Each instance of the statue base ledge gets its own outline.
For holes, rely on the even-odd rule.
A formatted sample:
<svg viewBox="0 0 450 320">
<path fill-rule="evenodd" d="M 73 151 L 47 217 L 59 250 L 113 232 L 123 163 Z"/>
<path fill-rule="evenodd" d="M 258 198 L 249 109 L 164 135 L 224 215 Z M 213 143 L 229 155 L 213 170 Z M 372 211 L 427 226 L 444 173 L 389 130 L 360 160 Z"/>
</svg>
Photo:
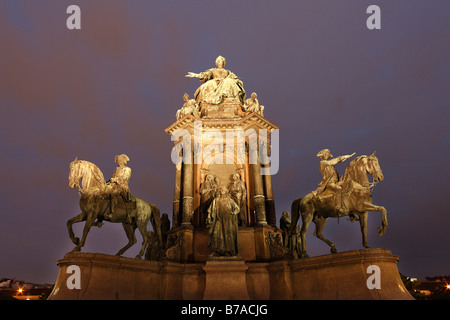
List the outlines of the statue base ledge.
<svg viewBox="0 0 450 320">
<path fill-rule="evenodd" d="M 404 286 L 397 268 L 398 257 L 385 249 L 367 249 L 350 251 L 302 259 L 286 259 L 262 262 L 240 260 L 218 259 L 192 263 L 183 263 L 166 260 L 152 261 L 121 257 L 95 253 L 69 253 L 62 259 L 57 261 L 59 273 L 49 300 L 199 300 L 205 299 L 214 300 L 268 300 L 272 299 L 285 300 L 295 299 L 300 300 L 409 300 L 413 299 Z M 369 289 L 367 283 L 372 274 L 366 271 L 372 264 L 380 268 L 380 289 Z M 69 267 L 74 265 L 79 267 L 79 287 L 73 287 L 75 274 Z"/>
</svg>

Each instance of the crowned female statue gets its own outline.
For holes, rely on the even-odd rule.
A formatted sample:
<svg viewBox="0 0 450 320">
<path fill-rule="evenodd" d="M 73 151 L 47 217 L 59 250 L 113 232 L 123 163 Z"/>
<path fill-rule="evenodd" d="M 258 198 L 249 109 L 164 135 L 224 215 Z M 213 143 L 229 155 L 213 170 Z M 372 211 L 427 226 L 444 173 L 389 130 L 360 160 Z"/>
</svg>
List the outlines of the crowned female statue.
<svg viewBox="0 0 450 320">
<path fill-rule="evenodd" d="M 216 67 L 197 74 L 190 71 L 186 77 L 197 78 L 202 82 L 205 82 L 195 91 L 195 100 L 199 103 L 204 102 L 208 104 L 221 104 L 227 97 L 229 101 L 235 101 L 243 103 L 245 100 L 245 92 L 242 81 L 232 72 L 224 68 L 226 63 L 225 57 L 219 56 L 216 60 Z"/>
</svg>

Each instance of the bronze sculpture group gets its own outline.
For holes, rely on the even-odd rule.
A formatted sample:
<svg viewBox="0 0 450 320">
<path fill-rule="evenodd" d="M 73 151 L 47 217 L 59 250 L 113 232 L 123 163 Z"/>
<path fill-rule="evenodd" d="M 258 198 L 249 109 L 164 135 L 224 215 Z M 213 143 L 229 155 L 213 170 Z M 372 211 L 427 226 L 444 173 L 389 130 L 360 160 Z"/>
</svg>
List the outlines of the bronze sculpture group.
<svg viewBox="0 0 450 320">
<path fill-rule="evenodd" d="M 283 231 L 283 243 L 294 258 L 306 258 L 306 233 L 312 221 L 317 226 L 314 235 L 329 245 L 332 253 L 336 252 L 336 246 L 322 234 L 328 218 L 337 218 L 349 215 L 351 221 L 359 220 L 362 234 L 362 244 L 367 249 L 367 220 L 369 211 L 379 211 L 382 215 L 382 223 L 378 231 L 381 236 L 385 233 L 387 225 L 387 215 L 385 207 L 373 205 L 371 193 L 373 186 L 384 179 L 376 154 L 357 157 L 350 162 L 344 174 L 341 178 L 334 166 L 353 157 L 355 153 L 334 158 L 329 149 L 323 149 L 316 156 L 320 158 L 319 167 L 322 178 L 317 189 L 302 197 L 294 200 L 291 207 L 291 220 L 287 211 L 283 212 L 280 222 L 280 227 Z M 109 181 L 105 181 L 102 173 L 98 167 L 87 161 L 75 159 L 70 165 L 69 186 L 77 189 L 80 195 L 80 207 L 82 212 L 67 222 L 69 236 L 76 246 L 71 252 L 79 252 L 84 245 L 91 226 L 101 226 L 104 221 L 122 224 L 129 242 L 116 255 L 121 255 L 136 242 L 135 230 L 139 229 L 143 239 L 142 247 L 136 258 L 142 258 L 147 247 L 164 249 L 163 233 L 168 231 L 166 223 L 160 224 L 168 218 L 161 219 L 158 207 L 131 195 L 128 184 L 132 171 L 127 165 L 129 158 L 125 155 L 119 155 L 114 158 L 118 166 Z M 238 227 L 247 226 L 248 208 L 246 187 L 239 174 L 231 174 L 229 186 L 220 185 L 212 174 L 208 174 L 199 189 L 200 197 L 199 217 L 209 229 L 209 241 L 210 257 L 239 257 Z M 200 104 L 217 105 L 225 101 L 242 103 L 242 113 L 256 113 L 262 116 L 264 107 L 259 104 L 256 93 L 246 100 L 246 94 L 241 80 L 233 73 L 225 68 L 225 58 L 219 56 L 216 60 L 216 67 L 197 74 L 190 72 L 185 77 L 198 78 L 203 84 L 196 90 L 194 100 L 185 94 L 183 107 L 178 111 L 176 117 L 180 119 L 189 114 L 200 117 L 201 111 Z M 73 235 L 72 224 L 86 221 L 81 240 Z M 153 232 L 149 233 L 147 229 L 148 222 L 152 222 Z M 158 249 L 147 256 L 159 257 Z M 373 183 L 369 182 L 367 174 L 373 177 Z M 301 219 L 302 225 L 297 224 Z"/>
</svg>

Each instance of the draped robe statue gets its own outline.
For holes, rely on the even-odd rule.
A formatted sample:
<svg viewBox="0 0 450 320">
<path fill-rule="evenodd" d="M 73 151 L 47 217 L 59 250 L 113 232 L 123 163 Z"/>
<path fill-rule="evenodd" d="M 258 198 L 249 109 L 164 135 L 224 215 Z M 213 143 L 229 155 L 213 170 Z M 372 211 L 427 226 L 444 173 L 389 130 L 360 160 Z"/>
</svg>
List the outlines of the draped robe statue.
<svg viewBox="0 0 450 320">
<path fill-rule="evenodd" d="M 231 257 L 239 256 L 238 225 L 238 213 L 240 212 L 240 208 L 228 193 L 227 187 L 223 186 L 219 190 L 217 197 L 213 201 L 208 211 L 207 225 L 210 225 L 208 246 L 211 252 L 210 257 L 216 257 L 220 256 Z"/>
<path fill-rule="evenodd" d="M 216 68 L 212 68 L 198 74 L 190 72 L 185 77 L 198 78 L 201 82 L 205 82 L 195 91 L 195 100 L 199 103 L 203 102 L 215 105 L 222 103 L 226 99 L 237 102 L 244 103 L 245 99 L 245 92 L 242 81 L 232 72 L 224 68 L 226 63 L 225 57 L 219 56 L 216 60 Z"/>
<path fill-rule="evenodd" d="M 240 225 L 245 226 L 247 225 L 247 195 L 245 183 L 242 181 L 239 173 L 236 173 L 231 176 L 232 181 L 229 186 L 229 191 L 234 200 L 240 208 L 239 215 L 238 217 Z"/>
</svg>

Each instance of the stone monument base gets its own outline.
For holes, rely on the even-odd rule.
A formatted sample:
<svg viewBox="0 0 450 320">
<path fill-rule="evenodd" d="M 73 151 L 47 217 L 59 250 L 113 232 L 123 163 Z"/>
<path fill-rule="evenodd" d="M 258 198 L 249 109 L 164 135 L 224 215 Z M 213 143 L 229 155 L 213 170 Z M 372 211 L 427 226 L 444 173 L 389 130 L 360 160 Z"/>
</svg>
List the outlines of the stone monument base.
<svg viewBox="0 0 450 320">
<path fill-rule="evenodd" d="M 246 276 L 247 266 L 243 260 L 212 260 L 206 262 L 206 264 L 203 268 L 206 277 L 204 294 L 203 299 L 206 300 L 246 300 L 250 299 L 248 294 Z"/>
<path fill-rule="evenodd" d="M 274 261 L 252 262 L 241 260 L 211 260 L 195 263 L 182 263 L 170 261 L 151 261 L 90 253 L 70 253 L 57 262 L 60 269 L 50 300 L 135 300 L 139 299 L 152 300 L 248 300 L 289 300 L 293 299 L 324 300 L 342 300 L 346 299 L 363 300 L 413 299 L 402 283 L 397 267 L 398 258 L 385 249 L 367 249 L 350 251 L 298 260 L 284 259 Z M 377 266 L 379 271 L 379 288 L 369 288 L 368 283 L 373 273 L 368 271 L 369 266 Z M 70 266 L 79 266 L 79 288 L 69 289 L 68 282 L 73 283 L 74 274 Z"/>
</svg>

